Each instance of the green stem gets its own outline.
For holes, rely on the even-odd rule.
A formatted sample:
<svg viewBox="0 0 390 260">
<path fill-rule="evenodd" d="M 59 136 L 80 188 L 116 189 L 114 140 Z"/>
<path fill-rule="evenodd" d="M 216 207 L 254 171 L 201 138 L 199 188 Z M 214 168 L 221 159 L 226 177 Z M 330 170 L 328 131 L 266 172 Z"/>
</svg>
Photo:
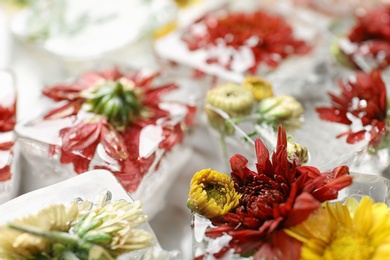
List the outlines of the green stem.
<svg viewBox="0 0 390 260">
<path fill-rule="evenodd" d="M 67 244 L 73 246 L 77 245 L 79 243 L 79 239 L 76 237 L 64 232 L 54 231 L 47 231 L 37 228 L 33 227 L 29 227 L 12 223 L 8 223 L 7 226 L 13 229 L 23 232 L 31 234 L 37 236 L 42 237 L 51 241 L 59 242 Z"/>
<path fill-rule="evenodd" d="M 249 114 L 251 115 L 236 118 L 232 118 L 227 122 L 231 121 L 230 122 L 236 123 L 235 124 L 248 121 L 255 120 L 261 120 L 263 118 L 261 114 L 259 113 L 255 113 L 253 114 Z"/>
<path fill-rule="evenodd" d="M 222 130 L 221 132 L 220 130 L 220 143 L 222 150 L 223 155 L 222 155 L 227 168 L 229 165 L 229 159 L 227 150 L 226 139 L 226 130 Z"/>
</svg>

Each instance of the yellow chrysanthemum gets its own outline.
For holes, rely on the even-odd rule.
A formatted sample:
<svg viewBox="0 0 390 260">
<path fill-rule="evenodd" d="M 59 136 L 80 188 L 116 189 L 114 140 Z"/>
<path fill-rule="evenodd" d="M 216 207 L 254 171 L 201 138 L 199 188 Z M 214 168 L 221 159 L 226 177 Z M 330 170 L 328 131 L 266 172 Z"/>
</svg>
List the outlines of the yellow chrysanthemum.
<svg viewBox="0 0 390 260">
<path fill-rule="evenodd" d="M 204 169 L 199 171 L 193 176 L 189 193 L 188 205 L 191 210 L 208 218 L 212 218 L 226 214 L 226 213 L 237 205 L 241 196 L 234 188 L 234 183 L 228 175 L 209 169 Z"/>
<path fill-rule="evenodd" d="M 330 259 L 357 260 L 371 260 L 390 259 L 390 211 L 386 204 L 382 203 L 373 203 L 372 199 L 368 197 L 363 197 L 360 203 L 353 199 L 348 199 L 344 205 L 341 202 L 333 203 L 326 202 L 323 207 L 313 214 L 305 221 L 297 226 L 293 227 L 285 232 L 303 243 L 301 251 L 301 259 L 309 259 L 314 260 L 319 259 L 332 260 Z"/>
</svg>

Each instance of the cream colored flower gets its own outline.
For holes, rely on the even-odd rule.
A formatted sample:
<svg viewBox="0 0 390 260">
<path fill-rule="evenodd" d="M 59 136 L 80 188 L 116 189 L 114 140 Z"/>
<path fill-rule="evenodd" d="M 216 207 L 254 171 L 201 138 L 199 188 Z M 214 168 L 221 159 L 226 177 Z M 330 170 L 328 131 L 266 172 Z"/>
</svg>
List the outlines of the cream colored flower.
<svg viewBox="0 0 390 260">
<path fill-rule="evenodd" d="M 295 142 L 288 140 L 287 145 L 287 154 L 288 158 L 292 161 L 297 158 L 298 159 L 300 164 L 304 164 L 308 161 L 309 157 L 309 153 L 307 148 Z"/>
<path fill-rule="evenodd" d="M 230 83 L 221 85 L 209 90 L 206 96 L 206 104 L 210 105 L 215 108 L 219 109 L 226 113 L 232 118 L 241 117 L 250 114 L 252 110 L 254 103 L 254 98 L 251 92 L 245 88 L 236 84 Z M 222 132 L 229 134 L 233 134 L 233 128 L 226 125 L 225 119 L 215 111 L 205 106 L 205 112 L 208 118 L 210 125 Z"/>
<path fill-rule="evenodd" d="M 302 117 L 304 110 L 300 102 L 297 101 L 294 97 L 286 95 L 281 95 L 283 96 L 278 96 L 266 98 L 261 101 L 258 106 L 258 112 L 261 117 L 259 121 L 267 123 L 275 126 L 276 127 L 281 123 L 286 130 L 291 130 L 299 126 L 302 122 Z"/>
<path fill-rule="evenodd" d="M 53 230 L 60 231 L 68 231 L 71 225 L 76 219 L 78 215 L 78 206 L 76 202 L 73 202 L 67 207 L 61 204 L 57 204 L 51 205 L 41 210 L 35 214 L 14 220 L 13 223 L 22 226 L 38 228 L 45 231 L 49 231 Z M 21 259 L 30 258 L 34 255 L 47 250 L 49 241 L 43 238 L 13 230 L 6 227 L 0 227 L 0 257 L 6 257 L 0 259 Z"/>
<path fill-rule="evenodd" d="M 131 251 L 146 248 L 150 246 L 154 236 L 147 231 L 140 229 L 135 228 L 144 223 L 148 220 L 147 216 L 142 213 L 142 201 L 137 201 L 130 203 L 124 200 L 119 200 L 103 204 L 85 215 L 75 224 L 73 231 L 80 237 L 95 244 L 99 245 L 109 251 L 111 255 L 116 256 Z"/>
</svg>

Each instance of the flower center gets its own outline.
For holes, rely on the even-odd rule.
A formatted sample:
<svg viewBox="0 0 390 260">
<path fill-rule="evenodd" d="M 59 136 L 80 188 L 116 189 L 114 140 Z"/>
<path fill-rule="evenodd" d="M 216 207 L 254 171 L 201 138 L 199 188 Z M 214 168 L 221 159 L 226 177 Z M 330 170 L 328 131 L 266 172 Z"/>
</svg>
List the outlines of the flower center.
<svg viewBox="0 0 390 260">
<path fill-rule="evenodd" d="M 350 229 L 342 228 L 336 232 L 334 237 L 329 246 L 327 246 L 324 252 L 324 259 L 348 259 L 361 260 L 370 259 L 373 252 L 374 252 L 374 248 L 370 245 L 370 241 L 367 237 L 363 236 L 357 232 Z"/>
<path fill-rule="evenodd" d="M 108 121 L 118 130 L 124 130 L 128 124 L 141 114 L 142 105 L 136 92 L 134 83 L 126 79 L 122 78 L 116 81 L 106 81 L 93 88 L 92 92 L 88 94 L 87 101 L 88 106 L 87 110 L 94 113 L 106 116 Z"/>
<path fill-rule="evenodd" d="M 205 189 L 204 190 L 206 191 L 208 200 L 213 199 L 214 199 L 217 204 L 220 205 L 224 205 L 226 202 L 226 192 L 223 187 L 224 186 L 220 185 L 211 183 L 205 185 Z"/>
</svg>

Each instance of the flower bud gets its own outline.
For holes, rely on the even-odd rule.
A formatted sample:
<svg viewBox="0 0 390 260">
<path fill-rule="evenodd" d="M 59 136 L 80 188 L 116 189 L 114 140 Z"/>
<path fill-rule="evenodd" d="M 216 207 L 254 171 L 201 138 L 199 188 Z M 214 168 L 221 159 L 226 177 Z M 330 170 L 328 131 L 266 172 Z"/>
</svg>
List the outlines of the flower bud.
<svg viewBox="0 0 390 260">
<path fill-rule="evenodd" d="M 308 149 L 305 147 L 295 142 L 289 141 L 287 143 L 287 155 L 289 160 L 291 161 L 295 161 L 298 159 L 299 161 L 297 162 L 301 165 L 305 164 L 308 160 L 309 156 Z"/>
<path fill-rule="evenodd" d="M 279 96 L 266 98 L 261 101 L 258 106 L 258 113 L 261 115 L 260 122 L 264 122 L 272 125 L 276 127 L 277 125 L 282 124 L 286 130 L 299 126 L 301 122 L 301 118 L 303 114 L 303 107 L 294 97 L 285 95 L 283 96 Z"/>
<path fill-rule="evenodd" d="M 264 99 L 265 98 L 274 96 L 273 95 L 273 93 L 272 84 L 264 79 L 260 77 L 253 76 L 249 76 L 244 79 L 243 86 L 247 89 L 251 91 L 256 101 L 260 101 Z"/>
<path fill-rule="evenodd" d="M 191 181 L 191 187 L 188 196 L 187 206 L 195 213 L 205 216 L 207 218 L 212 218 L 225 215 L 229 211 L 238 205 L 241 195 L 235 190 L 233 182 L 228 175 L 209 169 L 204 169 L 195 173 Z"/>
<path fill-rule="evenodd" d="M 220 109 L 228 114 L 232 118 L 239 117 L 247 115 L 251 113 L 253 107 L 254 99 L 252 93 L 248 90 L 236 84 L 229 83 L 229 84 L 220 85 L 208 91 L 206 98 L 206 104 L 208 104 L 215 108 Z M 233 134 L 233 128 L 225 125 L 225 120 L 222 116 L 215 111 L 211 109 L 206 107 L 205 111 L 209 121 L 212 126 L 222 132 L 229 134 Z"/>
</svg>

